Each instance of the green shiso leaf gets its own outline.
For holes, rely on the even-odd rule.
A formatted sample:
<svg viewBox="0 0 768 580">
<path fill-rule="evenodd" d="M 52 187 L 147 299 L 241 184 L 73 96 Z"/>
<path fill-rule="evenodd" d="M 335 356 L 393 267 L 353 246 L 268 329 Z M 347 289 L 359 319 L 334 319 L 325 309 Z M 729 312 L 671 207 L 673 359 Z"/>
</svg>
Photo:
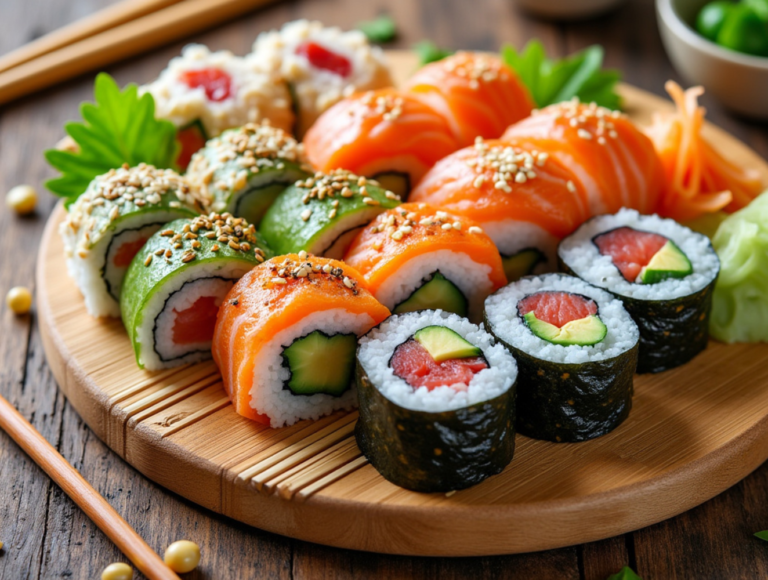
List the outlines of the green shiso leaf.
<svg viewBox="0 0 768 580">
<path fill-rule="evenodd" d="M 171 122 L 155 119 L 155 105 L 153 97 L 149 93 L 139 96 L 137 85 L 129 84 L 122 92 L 112 77 L 105 73 L 100 73 L 96 78 L 94 87 L 95 103 L 83 103 L 80 108 L 83 121 L 65 124 L 65 131 L 78 145 L 79 150 L 75 152 L 52 149 L 45 151 L 45 157 L 49 164 L 61 172 L 60 176 L 46 182 L 46 187 L 55 195 L 65 198 L 67 206 L 74 202 L 94 178 L 126 163 L 132 167 L 142 162 L 161 168 L 174 168 L 179 149 L 176 139 L 176 128 Z"/>
<path fill-rule="evenodd" d="M 760 539 L 766 541 L 768 541 L 768 530 L 763 530 L 765 531 L 761 531 L 754 533 L 754 537 L 755 536 Z"/>
<path fill-rule="evenodd" d="M 375 43 L 384 43 L 392 41 L 396 37 L 397 33 L 396 25 L 393 19 L 387 15 L 383 15 L 371 21 L 364 21 L 357 24 L 357 28 L 364 33 L 370 42 Z"/>
<path fill-rule="evenodd" d="M 427 64 L 441 60 L 453 54 L 454 51 L 440 48 L 431 41 L 426 40 L 416 43 L 413 47 L 419 58 L 419 66 L 423 66 Z"/>
<path fill-rule="evenodd" d="M 501 55 L 504 62 L 517 72 L 522 82 L 528 87 L 534 100 L 539 108 L 576 97 L 585 102 L 594 102 L 601 106 L 616 109 L 620 108 L 621 100 L 614 88 L 621 78 L 619 71 L 609 70 L 601 70 L 604 55 L 602 47 L 595 45 L 565 58 L 557 60 L 548 59 L 542 43 L 538 40 L 531 40 L 520 53 L 512 45 L 506 45 L 502 48 Z"/>
<path fill-rule="evenodd" d="M 643 580 L 629 567 L 625 565 L 619 572 L 608 577 L 607 580 Z"/>
</svg>

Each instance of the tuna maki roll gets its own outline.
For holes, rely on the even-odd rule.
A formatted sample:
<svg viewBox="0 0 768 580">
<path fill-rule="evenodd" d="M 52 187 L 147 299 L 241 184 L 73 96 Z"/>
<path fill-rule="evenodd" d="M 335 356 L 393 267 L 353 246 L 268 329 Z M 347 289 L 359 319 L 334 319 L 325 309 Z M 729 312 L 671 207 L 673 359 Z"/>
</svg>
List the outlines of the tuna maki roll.
<svg viewBox="0 0 768 580">
<path fill-rule="evenodd" d="M 196 187 L 171 170 L 160 170 L 148 165 L 141 164 L 132 168 L 125 166 L 113 170 L 93 180 L 84 194 L 70 207 L 67 217 L 60 227 L 69 272 L 84 296 L 87 311 L 94 317 L 120 315 L 119 303 L 124 276 L 133 258 L 149 237 L 169 221 L 184 217 L 192 217 L 200 213 L 204 199 Z"/>
<path fill-rule="evenodd" d="M 356 431 L 357 444 L 373 466 L 389 481 L 404 488 L 422 492 L 446 492 L 470 487 L 499 472 L 512 460 L 514 449 L 515 386 L 517 366 L 513 357 L 484 330 L 457 315 L 438 311 L 420 311 L 393 316 L 362 338 L 357 354 L 357 382 L 360 410 Z"/>
<path fill-rule="evenodd" d="M 346 262 L 360 271 L 374 295 L 395 314 L 428 309 L 439 309 L 457 314 L 477 322 L 482 320 L 483 302 L 488 295 L 506 284 L 501 258 L 492 240 L 474 223 L 425 204 L 407 203 L 381 214 L 358 235 L 344 258 Z"/>
<path fill-rule="evenodd" d="M 557 442 L 575 442 L 588 440 L 609 433 L 625 420 L 631 409 L 633 390 L 633 377 L 637 362 L 639 331 L 620 301 L 607 292 L 573 277 L 561 274 L 547 274 L 524 278 L 501 289 L 485 301 L 486 328 L 509 349 L 519 364 L 519 373 L 516 428 L 519 432 L 534 438 Z"/>
<path fill-rule="evenodd" d="M 125 278 L 123 294 L 120 302 L 123 322 L 133 345 L 138 365 L 148 370 L 155 370 L 208 359 L 211 355 L 211 341 L 219 308 L 227 293 L 238 279 L 272 255 L 260 240 L 253 225 L 227 214 L 212 214 L 173 221 L 152 236 L 133 260 Z"/>
<path fill-rule="evenodd" d="M 377 182 L 341 169 L 337 169 L 327 174 L 321 173 L 297 182 L 280 194 L 266 214 L 260 226 L 260 233 L 276 254 L 285 254 L 303 251 L 316 255 L 341 260 L 358 232 L 382 212 L 400 205 L 400 198 L 390 191 L 383 189 Z"/>
<path fill-rule="evenodd" d="M 638 373 L 661 372 L 686 363 L 707 347 L 708 329 L 714 287 L 720 268 L 719 260 L 707 237 L 697 233 L 669 219 L 641 215 L 634 210 L 622 209 L 616 214 L 595 217 L 584 224 L 571 236 L 563 240 L 558 250 L 559 259 L 564 270 L 609 291 L 621 300 L 640 329 L 640 347 Z"/>
<path fill-rule="evenodd" d="M 303 252 L 274 258 L 250 272 L 233 287 L 223 305 L 216 324 L 212 355 L 221 372 L 224 386 L 238 414 L 276 428 L 292 424 L 303 419 L 315 419 L 339 409 L 351 409 L 356 403 L 353 375 L 357 337 L 388 317 L 390 312 L 369 293 L 361 276 L 352 268 L 338 261 L 314 257 Z"/>
<path fill-rule="evenodd" d="M 201 189 L 211 199 L 211 210 L 218 212 L 229 212 L 258 226 L 265 213 L 278 195 L 294 182 L 310 177 L 313 171 L 306 163 L 302 145 L 282 130 L 271 126 L 268 121 L 260 124 L 249 124 L 237 129 L 230 130 L 208 141 L 203 149 L 194 155 L 186 175 L 190 181 L 199 184 Z"/>
</svg>

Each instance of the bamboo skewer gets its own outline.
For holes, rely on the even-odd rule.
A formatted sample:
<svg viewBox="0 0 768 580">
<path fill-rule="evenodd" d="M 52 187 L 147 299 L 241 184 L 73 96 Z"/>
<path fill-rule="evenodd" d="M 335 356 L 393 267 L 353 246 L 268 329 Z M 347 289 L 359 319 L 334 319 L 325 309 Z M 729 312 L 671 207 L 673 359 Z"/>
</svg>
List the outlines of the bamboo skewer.
<svg viewBox="0 0 768 580">
<path fill-rule="evenodd" d="M 4 430 L 51 478 L 112 541 L 149 580 L 181 580 L 110 505 L 18 412 L 10 403 L 0 396 L 0 429 Z"/>
<path fill-rule="evenodd" d="M 82 40 L 0 73 L 0 104 L 4 103 L 74 77 L 80 74 L 168 43 L 219 24 L 255 8 L 268 4 L 274 0 L 185 0 Z"/>
<path fill-rule="evenodd" d="M 0 72 L 5 71 L 24 63 L 88 37 L 146 15 L 180 1 L 181 0 L 123 0 L 118 3 L 105 8 L 93 14 L 43 36 L 0 57 Z"/>
</svg>

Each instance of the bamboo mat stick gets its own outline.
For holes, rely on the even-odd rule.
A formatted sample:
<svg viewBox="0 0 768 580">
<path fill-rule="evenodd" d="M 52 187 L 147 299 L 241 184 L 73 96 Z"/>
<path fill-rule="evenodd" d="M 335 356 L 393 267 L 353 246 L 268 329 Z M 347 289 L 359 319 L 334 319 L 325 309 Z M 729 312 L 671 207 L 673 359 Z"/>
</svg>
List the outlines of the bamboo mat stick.
<svg viewBox="0 0 768 580">
<path fill-rule="evenodd" d="M 0 104 L 4 103 L 74 77 L 85 72 L 104 66 L 212 27 L 275 0 L 185 0 L 158 11 L 82 40 L 1 73 L 0 78 Z"/>
<path fill-rule="evenodd" d="M 146 15 L 180 1 L 181 0 L 123 0 L 118 3 L 107 7 L 95 13 L 45 35 L 0 57 L 0 72 L 5 71 L 24 63 L 88 37 Z"/>
<path fill-rule="evenodd" d="M 7 400 L 0 396 L 0 429 L 4 430 L 51 478 L 113 542 L 149 580 L 181 580 L 110 505 L 16 410 Z"/>
</svg>

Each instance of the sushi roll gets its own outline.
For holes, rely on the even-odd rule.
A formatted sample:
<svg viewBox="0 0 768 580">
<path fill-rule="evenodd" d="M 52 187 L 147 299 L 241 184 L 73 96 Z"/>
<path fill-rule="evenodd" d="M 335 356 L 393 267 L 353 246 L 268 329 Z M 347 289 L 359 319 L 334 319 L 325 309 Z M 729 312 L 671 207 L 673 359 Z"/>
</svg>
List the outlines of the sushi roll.
<svg viewBox="0 0 768 580">
<path fill-rule="evenodd" d="M 441 114 L 448 122 L 461 147 L 472 145 L 477 136 L 490 139 L 501 137 L 508 126 L 529 116 L 535 104 L 528 90 L 511 68 L 504 64 L 498 56 L 486 53 L 470 52 L 459 52 L 442 60 L 428 64 L 416 72 L 405 84 L 405 89 Z"/>
<path fill-rule="evenodd" d="M 218 316 L 213 343 L 213 357 L 222 374 L 224 385 L 236 411 L 241 415 L 276 428 L 305 419 L 315 419 L 339 409 L 350 409 L 357 403 L 353 377 L 357 338 L 388 317 L 390 312 L 369 293 L 362 278 L 354 269 L 338 261 L 314 257 L 302 252 L 273 258 L 247 274 L 229 292 Z"/>
<path fill-rule="evenodd" d="M 384 189 L 376 182 L 343 170 L 335 170 L 327 174 L 319 173 L 302 181 L 298 181 L 280 194 L 267 212 L 260 226 L 260 232 L 265 240 L 278 255 L 305 251 L 312 254 L 341 260 L 357 233 L 379 214 L 400 204 L 399 197 L 392 192 Z"/>
<path fill-rule="evenodd" d="M 354 267 L 361 273 L 374 296 L 395 314 L 428 309 L 439 309 L 481 322 L 483 303 L 487 296 L 507 283 L 501 258 L 491 239 L 472 222 L 424 204 L 408 203 L 381 214 L 358 235 L 344 257 L 345 262 Z"/>
<path fill-rule="evenodd" d="M 308 158 L 315 168 L 321 171 L 343 168 L 380 181 L 382 185 L 405 199 L 412 188 L 435 163 L 460 148 L 448 124 L 439 114 L 409 94 L 389 88 L 357 94 L 340 101 L 323 114 L 306 134 L 304 141 Z"/>
<path fill-rule="evenodd" d="M 456 315 L 438 311 L 423 311 L 395 315 L 362 337 L 357 354 L 357 385 L 361 415 L 356 426 L 356 437 L 359 447 L 370 462 L 386 479 L 399 486 L 419 492 L 445 492 L 467 488 L 501 472 L 512 460 L 514 449 L 515 384 L 518 372 L 514 358 L 483 329 Z"/>
<path fill-rule="evenodd" d="M 152 236 L 132 261 L 125 278 L 120 304 L 123 322 L 134 349 L 138 366 L 148 370 L 156 370 L 204 360 L 211 357 L 211 342 L 217 314 L 224 297 L 238 279 L 272 255 L 259 238 L 254 227 L 241 218 L 235 218 L 229 214 L 212 214 L 176 220 L 166 225 Z"/>
<path fill-rule="evenodd" d="M 652 213 L 660 201 L 664 183 L 663 170 L 660 159 L 650 139 L 624 114 L 591 104 L 581 103 L 576 99 L 552 105 L 509 127 L 501 138 L 515 143 L 523 142 L 557 160 L 574 172 L 576 186 L 587 194 L 591 215 L 613 213 L 624 207 L 636 209 L 642 213 Z"/>
<path fill-rule="evenodd" d="M 335 27 L 326 27 L 318 21 L 298 20 L 284 25 L 281 30 L 274 30 L 260 34 L 253 45 L 253 51 L 247 58 L 261 69 L 289 84 L 294 101 L 294 108 L 298 116 L 296 135 L 302 137 L 318 116 L 342 98 L 357 92 L 392 86 L 393 82 L 382 51 L 379 47 L 371 46 L 363 33 L 356 30 L 344 32 Z"/>
<path fill-rule="evenodd" d="M 519 366 L 516 427 L 519 432 L 533 438 L 557 442 L 580 442 L 603 435 L 613 430 L 627 418 L 632 405 L 633 377 L 637 363 L 639 331 L 620 301 L 607 292 L 574 277 L 561 274 L 546 274 L 524 278 L 503 288 L 488 298 L 485 304 L 485 322 L 487 330 L 507 347 L 514 356 Z"/>
<path fill-rule="evenodd" d="M 156 117 L 171 120 L 179 128 L 178 139 L 182 148 L 176 163 L 184 170 L 187 166 L 193 153 L 203 147 L 207 139 L 220 135 L 224 130 L 267 119 L 276 127 L 291 132 L 295 118 L 287 85 L 256 66 L 253 62 L 226 51 L 211 52 L 205 45 L 193 44 L 183 48 L 181 56 L 172 59 L 156 80 L 139 88 L 142 93 L 148 92 L 154 97 Z"/>
<path fill-rule="evenodd" d="M 477 223 L 492 239 L 501 254 L 507 279 L 512 282 L 525 275 L 556 270 L 556 246 L 560 239 L 572 232 L 590 216 L 586 195 L 582 187 L 576 183 L 574 174 L 560 162 L 544 153 L 496 140 L 485 141 L 479 138 L 474 145 L 460 150 L 437 163 L 411 194 L 409 201 L 427 203 Z"/>
<path fill-rule="evenodd" d="M 621 300 L 640 329 L 640 348 L 638 373 L 659 372 L 684 364 L 706 348 L 708 341 L 708 329 L 714 287 L 720 268 L 720 262 L 708 238 L 671 220 L 652 215 L 644 216 L 633 210 L 623 209 L 616 214 L 595 217 L 584 224 L 571 236 L 562 241 L 558 251 L 559 259 L 564 270 L 609 291 Z"/>
<path fill-rule="evenodd" d="M 144 164 L 131 168 L 126 165 L 95 178 L 87 189 L 69 209 L 68 215 L 60 227 L 69 274 L 73 278 L 84 297 L 87 310 L 93 317 L 120 316 L 119 303 L 124 276 L 133 258 L 150 236 L 168 222 L 179 218 L 197 216 L 203 207 L 205 200 L 196 187 L 171 170 L 160 170 Z"/>
<path fill-rule="evenodd" d="M 218 212 L 228 212 L 243 218 L 257 226 L 276 197 L 290 185 L 298 180 L 310 177 L 313 172 L 306 162 L 302 145 L 281 129 L 271 126 L 268 120 L 258 124 L 248 124 L 240 128 L 229 130 L 207 142 L 204 148 L 194 155 L 186 174 L 189 180 L 199 185 L 201 189 L 211 200 L 211 210 Z"/>
</svg>

